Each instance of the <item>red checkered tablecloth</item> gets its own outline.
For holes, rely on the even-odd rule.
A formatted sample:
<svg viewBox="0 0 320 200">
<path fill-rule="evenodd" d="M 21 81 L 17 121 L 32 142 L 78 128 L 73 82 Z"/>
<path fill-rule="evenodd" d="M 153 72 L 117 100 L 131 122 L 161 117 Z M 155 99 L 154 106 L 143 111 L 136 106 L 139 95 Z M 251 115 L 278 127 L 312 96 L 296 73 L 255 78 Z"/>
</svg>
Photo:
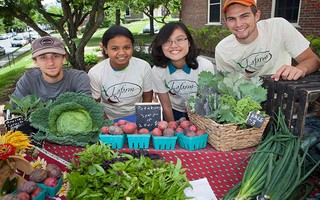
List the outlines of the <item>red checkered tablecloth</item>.
<svg viewBox="0 0 320 200">
<path fill-rule="evenodd" d="M 203 178 L 207 178 L 211 187 L 218 199 L 222 198 L 232 186 L 241 181 L 242 176 L 248 161 L 247 158 L 254 149 L 255 148 L 225 152 L 221 152 L 217 151 L 208 144 L 206 148 L 192 151 L 180 148 L 178 144 L 174 150 L 156 150 L 151 147 L 148 149 L 149 153 L 155 153 L 163 157 L 167 162 L 172 161 L 176 163 L 178 158 L 180 159 L 184 168 L 186 168 L 186 172 L 188 180 L 195 180 Z M 45 143 L 44 148 L 45 151 L 40 151 L 39 156 L 47 161 L 47 163 L 53 163 L 57 164 L 65 171 L 67 172 L 66 163 L 71 161 L 72 158 L 75 158 L 74 154 L 82 151 L 84 148 L 72 146 L 65 146 L 49 143 Z M 129 152 L 133 151 L 126 146 L 119 151 L 123 152 Z"/>
</svg>

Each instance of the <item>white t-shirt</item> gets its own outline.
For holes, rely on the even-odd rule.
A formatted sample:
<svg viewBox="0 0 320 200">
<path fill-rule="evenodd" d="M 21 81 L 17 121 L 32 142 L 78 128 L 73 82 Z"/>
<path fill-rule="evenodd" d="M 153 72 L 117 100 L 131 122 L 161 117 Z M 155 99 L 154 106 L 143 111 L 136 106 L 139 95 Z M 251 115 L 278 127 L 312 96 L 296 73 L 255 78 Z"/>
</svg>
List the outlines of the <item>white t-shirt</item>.
<svg viewBox="0 0 320 200">
<path fill-rule="evenodd" d="M 148 92 L 152 90 L 152 81 L 151 79 L 152 75 L 151 71 L 151 67 L 148 62 L 138 58 L 132 57 L 129 62 L 129 65 L 125 69 L 120 71 L 116 71 L 111 67 L 109 58 L 99 63 L 90 69 L 88 73 L 90 80 L 93 99 L 97 99 L 101 98 L 101 102 L 103 103 L 105 112 L 110 119 L 114 119 L 122 117 L 131 115 L 135 113 L 135 103 L 142 102 L 142 96 L 143 92 Z"/>
<path fill-rule="evenodd" d="M 212 62 L 202 57 L 196 57 L 199 65 L 196 70 L 191 69 L 189 74 L 181 69 L 177 69 L 174 73 L 170 74 L 169 67 L 164 68 L 155 66 L 152 68 L 153 82 L 153 89 L 155 93 L 165 93 L 169 92 L 169 95 L 173 109 L 182 112 L 186 112 L 185 102 L 186 102 L 192 93 L 197 93 L 198 83 L 198 74 L 202 71 L 209 71 L 214 73 L 214 66 Z"/>
<path fill-rule="evenodd" d="M 309 42 L 299 31 L 283 18 L 271 18 L 266 20 L 260 20 L 257 24 L 259 34 L 255 41 L 249 44 L 242 44 L 238 42 L 233 34 L 220 41 L 216 47 L 215 54 L 217 69 L 221 71 L 237 71 L 242 73 L 247 77 L 249 77 L 274 74 L 282 65 L 291 65 L 292 58 L 295 58 L 309 47 Z M 246 70 L 253 73 L 247 73 Z"/>
</svg>

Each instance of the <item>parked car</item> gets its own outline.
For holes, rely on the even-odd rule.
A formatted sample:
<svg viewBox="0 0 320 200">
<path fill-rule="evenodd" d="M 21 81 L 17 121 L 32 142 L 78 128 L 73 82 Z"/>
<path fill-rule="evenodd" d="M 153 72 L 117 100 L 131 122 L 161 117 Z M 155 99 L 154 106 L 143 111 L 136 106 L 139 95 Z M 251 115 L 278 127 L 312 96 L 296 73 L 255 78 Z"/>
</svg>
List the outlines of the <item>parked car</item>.
<svg viewBox="0 0 320 200">
<path fill-rule="evenodd" d="M 143 33 L 150 33 L 150 24 L 147 24 L 143 29 Z M 159 30 L 157 23 L 154 23 L 154 32 L 158 32 Z"/>
<path fill-rule="evenodd" d="M 31 32 L 30 35 L 31 35 L 31 39 L 34 40 L 41 37 L 40 36 L 37 32 Z"/>
<path fill-rule="evenodd" d="M 4 40 L 8 39 L 8 35 L 6 34 L 0 34 L 0 40 Z"/>
<path fill-rule="evenodd" d="M 5 51 L 4 47 L 0 46 L 0 55 L 5 55 Z"/>
<path fill-rule="evenodd" d="M 12 47 L 19 46 L 23 46 L 27 44 L 28 44 L 29 41 L 24 38 L 21 36 L 17 36 L 11 39 L 11 45 Z"/>
</svg>

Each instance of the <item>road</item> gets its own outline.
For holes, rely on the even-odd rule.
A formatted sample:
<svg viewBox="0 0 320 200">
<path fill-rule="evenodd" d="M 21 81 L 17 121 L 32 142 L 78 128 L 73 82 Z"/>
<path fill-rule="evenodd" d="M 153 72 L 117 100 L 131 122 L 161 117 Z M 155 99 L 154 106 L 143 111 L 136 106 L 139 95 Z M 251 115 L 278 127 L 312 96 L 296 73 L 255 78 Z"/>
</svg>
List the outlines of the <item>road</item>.
<svg viewBox="0 0 320 200">
<path fill-rule="evenodd" d="M 4 47 L 6 52 L 6 54 L 8 54 L 14 51 L 20 47 L 11 47 L 10 39 L 12 38 L 10 38 L 5 40 L 0 40 L 0 46 Z"/>
<path fill-rule="evenodd" d="M 31 48 L 30 44 L 28 44 L 22 47 L 11 47 L 10 40 L 11 39 L 6 39 L 8 40 L 0 40 L 0 45 L 5 47 L 6 53 L 5 55 L 1 57 L 0 62 L 0 71 L 2 67 L 3 66 L 11 61 L 11 62 L 19 55 L 25 52 L 30 50 Z M 10 45 L 6 47 L 5 45 Z"/>
</svg>

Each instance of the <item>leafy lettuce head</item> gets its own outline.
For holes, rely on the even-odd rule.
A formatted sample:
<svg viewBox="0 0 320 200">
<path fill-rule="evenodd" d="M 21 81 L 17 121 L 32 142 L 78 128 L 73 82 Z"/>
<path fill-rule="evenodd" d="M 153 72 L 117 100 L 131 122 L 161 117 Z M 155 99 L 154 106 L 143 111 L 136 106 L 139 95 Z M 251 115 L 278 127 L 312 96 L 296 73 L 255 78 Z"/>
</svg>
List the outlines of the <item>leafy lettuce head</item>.
<svg viewBox="0 0 320 200">
<path fill-rule="evenodd" d="M 85 94 L 71 92 L 60 94 L 57 98 L 49 107 L 41 108 L 37 109 L 31 114 L 30 119 L 31 126 L 36 127 L 39 131 L 35 137 L 39 139 L 43 139 L 60 144 L 69 145 L 84 146 L 89 143 L 94 143 L 98 141 L 100 129 L 104 123 L 104 112 L 101 104 L 95 101 L 92 97 Z"/>
</svg>

